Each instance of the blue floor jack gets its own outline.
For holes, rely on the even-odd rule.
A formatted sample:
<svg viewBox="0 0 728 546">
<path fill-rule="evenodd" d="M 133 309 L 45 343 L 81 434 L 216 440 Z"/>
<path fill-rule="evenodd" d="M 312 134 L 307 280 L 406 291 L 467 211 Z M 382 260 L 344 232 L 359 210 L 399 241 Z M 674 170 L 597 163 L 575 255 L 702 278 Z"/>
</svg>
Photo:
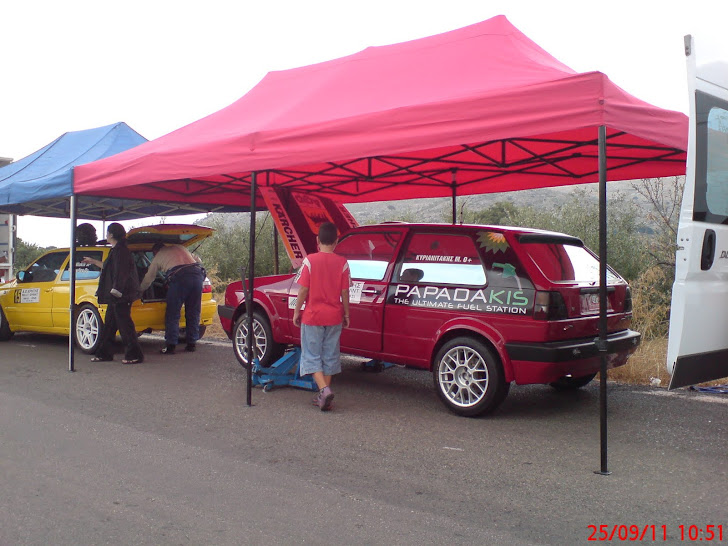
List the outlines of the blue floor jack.
<svg viewBox="0 0 728 546">
<path fill-rule="evenodd" d="M 254 361 L 252 372 L 252 386 L 261 386 L 264 392 L 269 392 L 273 387 L 282 386 L 290 386 L 316 392 L 318 388 L 312 375 L 301 376 L 299 372 L 299 363 L 302 350 L 298 347 L 294 347 L 269 367 L 261 367 L 257 357 Z M 376 373 L 393 366 L 393 364 L 376 360 L 370 360 L 361 364 L 362 371 Z"/>
<path fill-rule="evenodd" d="M 261 367 L 257 358 L 254 361 L 252 372 L 252 386 L 262 386 L 263 392 L 268 392 L 275 386 L 291 386 L 317 392 L 318 388 L 311 375 L 302 377 L 299 372 L 299 362 L 301 354 L 301 349 L 296 347 L 286 353 L 269 367 Z"/>
</svg>

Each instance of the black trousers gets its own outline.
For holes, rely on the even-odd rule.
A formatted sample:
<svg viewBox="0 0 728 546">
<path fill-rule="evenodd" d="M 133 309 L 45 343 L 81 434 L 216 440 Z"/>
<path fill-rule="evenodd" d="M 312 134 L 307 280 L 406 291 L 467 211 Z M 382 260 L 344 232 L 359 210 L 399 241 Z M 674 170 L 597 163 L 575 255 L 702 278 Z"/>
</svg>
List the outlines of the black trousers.
<svg viewBox="0 0 728 546">
<path fill-rule="evenodd" d="M 131 317 L 131 303 L 125 302 L 109 303 L 108 305 L 99 345 L 94 355 L 102 359 L 112 359 L 114 354 L 114 343 L 117 330 L 119 331 L 123 343 L 125 347 L 125 360 L 143 360 L 143 354 L 138 339 L 135 326 Z"/>
</svg>

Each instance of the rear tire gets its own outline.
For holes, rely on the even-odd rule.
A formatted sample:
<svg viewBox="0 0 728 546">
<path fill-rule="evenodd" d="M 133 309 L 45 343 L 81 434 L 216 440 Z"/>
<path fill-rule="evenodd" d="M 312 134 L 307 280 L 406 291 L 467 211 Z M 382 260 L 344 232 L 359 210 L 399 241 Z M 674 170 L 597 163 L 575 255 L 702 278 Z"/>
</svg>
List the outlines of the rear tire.
<svg viewBox="0 0 728 546">
<path fill-rule="evenodd" d="M 445 343 L 438 352 L 434 362 L 433 374 L 435 389 L 441 400 L 450 411 L 462 416 L 472 417 L 482 415 L 493 411 L 502 403 L 509 391 L 510 384 L 505 382 L 500 361 L 484 343 L 471 337 L 457 337 Z"/>
<path fill-rule="evenodd" d="M 103 323 L 97 309 L 93 306 L 88 304 L 83 304 L 79 309 L 75 317 L 74 324 L 74 339 L 76 344 L 83 353 L 88 354 L 94 354 L 99 345 Z"/>
<path fill-rule="evenodd" d="M 13 337 L 14 333 L 10 328 L 6 318 L 3 311 L 0 306 L 0 341 L 8 341 Z"/>
<path fill-rule="evenodd" d="M 550 386 L 559 391 L 575 390 L 585 386 L 595 378 L 596 374 L 595 373 L 584 376 L 576 377 L 564 376 L 551 383 Z"/>
<path fill-rule="evenodd" d="M 261 367 L 269 367 L 284 354 L 285 349 L 285 345 L 278 343 L 273 340 L 272 330 L 268 318 L 261 312 L 255 311 L 253 314 L 253 327 L 255 347 L 255 354 L 259 361 Z M 241 365 L 246 368 L 248 367 L 247 348 L 246 344 L 247 330 L 247 314 L 245 313 L 237 319 L 234 326 L 232 338 L 235 355 Z"/>
</svg>

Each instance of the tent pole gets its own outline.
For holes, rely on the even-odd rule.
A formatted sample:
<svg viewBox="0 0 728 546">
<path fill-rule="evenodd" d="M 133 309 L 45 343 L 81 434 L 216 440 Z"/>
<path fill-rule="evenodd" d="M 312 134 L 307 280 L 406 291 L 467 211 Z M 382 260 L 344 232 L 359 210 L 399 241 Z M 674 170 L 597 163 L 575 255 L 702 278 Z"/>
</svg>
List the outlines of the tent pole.
<svg viewBox="0 0 728 546">
<path fill-rule="evenodd" d="M 457 205 L 456 201 L 457 193 L 456 169 L 452 169 L 452 181 L 451 185 L 452 193 L 452 223 L 453 225 L 457 224 Z"/>
<path fill-rule="evenodd" d="M 279 248 L 278 234 L 277 230 L 274 225 L 274 229 L 272 230 L 273 238 L 273 260 L 274 274 L 279 274 L 279 260 L 278 256 Z"/>
<path fill-rule="evenodd" d="M 606 126 L 602 125 L 598 129 L 599 199 L 599 251 L 600 267 L 599 274 L 600 278 L 599 293 L 600 308 L 599 317 L 599 337 L 597 341 L 597 346 L 600 356 L 600 470 L 596 474 L 607 475 L 612 473 L 608 470 L 607 457 L 607 310 L 607 194 L 606 188 L 607 173 Z"/>
<path fill-rule="evenodd" d="M 253 339 L 254 341 L 253 328 L 253 296 L 255 261 L 255 238 L 256 206 L 256 191 L 257 173 L 253 171 L 251 175 L 250 198 L 250 224 L 249 247 L 248 274 L 248 287 L 246 295 L 247 330 L 248 334 L 246 339 L 248 359 L 247 376 L 247 384 L 246 393 L 248 406 L 252 406 L 252 369 L 254 358 Z"/>
<path fill-rule="evenodd" d="M 69 272 L 70 276 L 69 285 L 69 348 L 68 353 L 69 357 L 68 364 L 68 372 L 75 372 L 74 363 L 74 352 L 75 348 L 74 339 L 75 298 L 76 278 L 76 237 L 75 237 L 77 217 L 77 204 L 76 195 L 72 194 L 70 198 L 70 223 L 71 229 L 69 261 Z"/>
</svg>

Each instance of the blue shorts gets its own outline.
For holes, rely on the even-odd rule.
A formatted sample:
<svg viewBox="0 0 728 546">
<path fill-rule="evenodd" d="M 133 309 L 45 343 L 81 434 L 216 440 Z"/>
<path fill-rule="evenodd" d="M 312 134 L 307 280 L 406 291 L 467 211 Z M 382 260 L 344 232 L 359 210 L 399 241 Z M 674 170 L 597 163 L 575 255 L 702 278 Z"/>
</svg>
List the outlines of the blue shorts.
<svg viewBox="0 0 728 546">
<path fill-rule="evenodd" d="M 307 375 L 322 371 L 325 375 L 333 375 L 341 372 L 340 353 L 340 337 L 342 329 L 342 324 L 327 326 L 316 326 L 301 324 L 301 346 L 302 352 L 299 365 L 300 376 Z"/>
</svg>

